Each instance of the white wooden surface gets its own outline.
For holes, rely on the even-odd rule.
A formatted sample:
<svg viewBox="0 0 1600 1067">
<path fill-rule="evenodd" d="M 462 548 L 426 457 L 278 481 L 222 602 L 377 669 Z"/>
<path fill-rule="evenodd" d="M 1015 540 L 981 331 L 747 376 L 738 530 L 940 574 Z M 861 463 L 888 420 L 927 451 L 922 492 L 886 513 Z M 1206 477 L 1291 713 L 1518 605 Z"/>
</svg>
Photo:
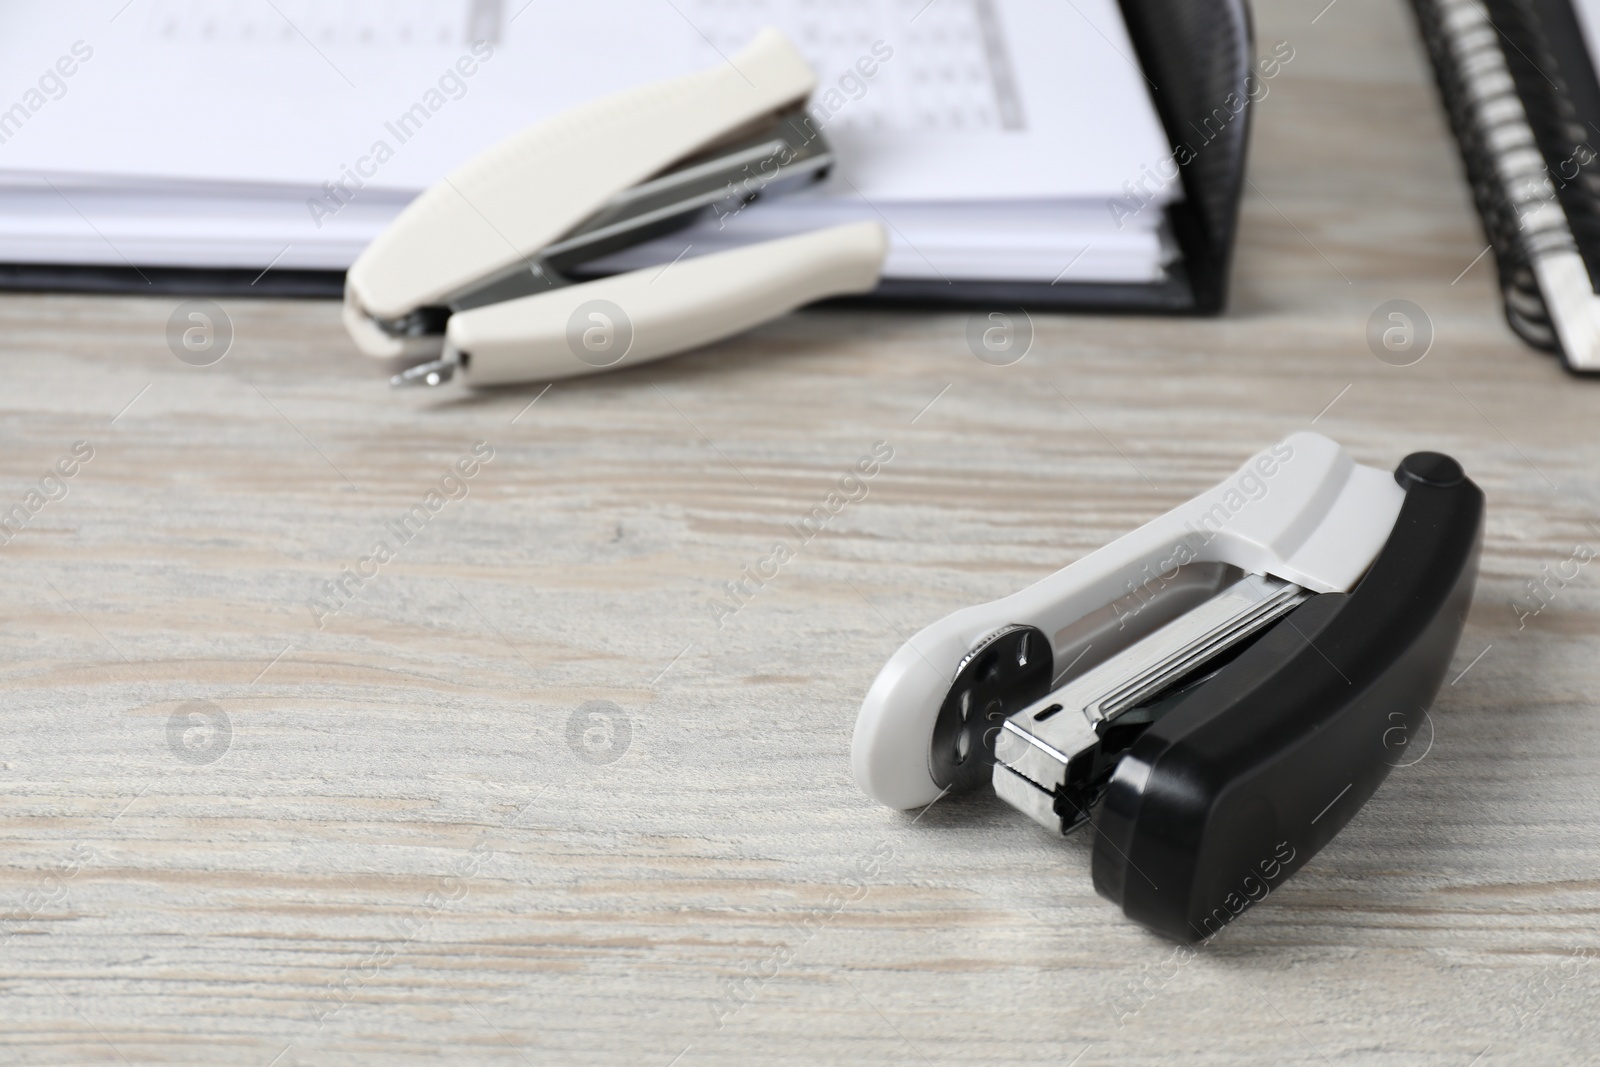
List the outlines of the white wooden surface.
<svg viewBox="0 0 1600 1067">
<path fill-rule="evenodd" d="M 680 360 L 539 391 L 394 395 L 343 339 L 332 303 L 229 303 L 235 350 L 205 370 L 179 364 L 163 341 L 171 299 L 0 298 L 0 505 L 8 509 L 79 439 L 95 456 L 0 554 L 6 592 L 0 654 L 5 726 L 0 788 L 0 1062 L 257 1064 L 1236 1063 L 1451 1065 L 1593 1061 L 1600 980 L 1596 572 L 1588 567 L 1521 629 L 1510 601 L 1526 582 L 1600 539 L 1598 383 L 1573 381 L 1505 329 L 1482 243 L 1407 12 L 1396 2 L 1259 3 L 1259 40 L 1296 50 L 1259 108 L 1231 313 L 1216 321 L 1034 317 L 1038 340 L 1021 364 L 990 368 L 967 352 L 964 314 L 813 311 Z M 1194 958 L 1179 957 L 1092 892 L 1085 841 L 1055 842 L 991 798 L 943 802 L 918 819 L 873 807 L 852 784 L 846 755 L 859 696 L 904 635 L 957 606 L 1009 592 L 1208 486 L 1256 448 L 1313 422 L 1374 465 L 1423 447 L 1454 453 L 1487 491 L 1490 507 L 1480 591 L 1424 758 L 1401 770 L 1316 861 Z M 881 439 L 895 454 L 869 489 L 721 628 L 708 604 Z M 495 458 L 321 630 L 306 605 L 480 440 Z M 1366 349 L 1367 315 L 1393 297 L 1423 306 L 1438 336 L 1422 363 L 1391 368 Z M 607 764 L 568 740 L 571 718 L 591 700 L 616 704 Z M 167 727 L 194 700 L 222 709 L 232 732 L 214 763 L 178 757 L 223 735 Z"/>
</svg>

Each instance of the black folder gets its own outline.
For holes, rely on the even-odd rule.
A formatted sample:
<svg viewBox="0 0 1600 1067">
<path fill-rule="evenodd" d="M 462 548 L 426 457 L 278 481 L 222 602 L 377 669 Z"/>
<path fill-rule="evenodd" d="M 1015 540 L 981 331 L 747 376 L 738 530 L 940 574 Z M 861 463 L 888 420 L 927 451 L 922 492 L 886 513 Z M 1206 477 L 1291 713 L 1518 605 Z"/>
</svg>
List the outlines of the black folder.
<svg viewBox="0 0 1600 1067">
<path fill-rule="evenodd" d="M 1044 282 L 887 279 L 866 300 L 899 304 L 1021 306 L 1036 310 L 1208 315 L 1220 312 L 1225 304 L 1252 109 L 1247 105 L 1234 114 L 1223 103 L 1230 98 L 1248 99 L 1254 59 L 1252 23 L 1246 0 L 1119 0 L 1125 21 L 1175 159 L 1189 161 L 1179 168 L 1184 197 L 1165 210 L 1180 253 L 1164 280 L 1150 283 Z M 238 269 L 0 264 L 0 289 L 238 297 L 340 298 L 343 291 L 343 271 Z"/>
</svg>

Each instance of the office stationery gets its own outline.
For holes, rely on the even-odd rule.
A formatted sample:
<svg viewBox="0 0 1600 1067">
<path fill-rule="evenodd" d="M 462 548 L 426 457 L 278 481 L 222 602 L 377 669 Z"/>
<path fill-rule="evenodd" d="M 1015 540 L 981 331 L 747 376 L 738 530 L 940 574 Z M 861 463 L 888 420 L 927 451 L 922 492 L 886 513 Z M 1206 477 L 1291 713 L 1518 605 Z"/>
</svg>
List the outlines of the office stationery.
<svg viewBox="0 0 1600 1067">
<path fill-rule="evenodd" d="M 1329 313 L 1346 287 L 1260 200 L 1240 229 L 1234 305 L 1270 310 L 1236 326 L 1145 317 L 1039 321 L 1041 338 L 1071 335 L 1069 373 L 1052 375 L 1088 418 L 1019 385 L 1042 368 L 931 363 L 966 316 L 804 314 L 659 381 L 677 411 L 648 388 L 560 383 L 507 427 L 539 389 L 471 403 L 388 394 L 322 301 L 220 302 L 235 318 L 241 349 L 205 371 L 176 364 L 157 336 L 174 299 L 0 298 L 11 505 L 86 431 L 98 456 L 10 547 L 14 625 L 4 627 L 13 794 L 7 828 L 13 1025 L 1 1039 L 40 1058 L 116 1057 L 90 1023 L 133 1059 L 267 1060 L 402 1060 L 516 1043 L 532 1061 L 614 1059 L 685 1067 L 923 1061 L 894 1028 L 936 1063 L 1050 1067 L 1116 1059 L 1215 1067 L 1270 1058 L 1323 1062 L 1286 1022 L 1332 1061 L 1438 1059 L 1569 1063 L 1599 1035 L 1589 1004 L 1600 961 L 1572 918 L 1599 904 L 1594 693 L 1600 690 L 1594 563 L 1522 630 L 1506 600 L 1597 535 L 1565 520 L 1506 443 L 1435 376 L 1443 354 L 1452 380 L 1560 487 L 1590 484 L 1600 452 L 1586 398 L 1527 381 L 1561 373 L 1509 341 L 1496 302 L 1443 317 L 1438 350 L 1410 373 L 1346 365 Z M 1017 590 L 1203 490 L 1320 409 L 1353 375 L 1360 380 L 1315 426 L 1376 467 L 1423 447 L 1455 454 L 1476 481 L 1491 459 L 1523 507 L 1510 514 L 1494 489 L 1477 603 L 1433 711 L 1375 797 L 1322 853 L 1199 953 L 1149 935 L 1091 889 L 1091 830 L 1058 841 L 992 796 L 948 795 L 919 819 L 868 802 L 849 776 L 849 731 L 865 688 L 903 639 L 948 611 Z M 1255 0 L 1265 56 L 1279 24 L 1302 49 L 1259 110 L 1251 151 L 1277 163 L 1254 180 L 1343 269 L 1370 263 L 1444 286 L 1484 247 L 1451 170 L 1458 164 L 1405 6 L 1341 1 L 1309 28 L 1326 1 Z M 300 599 L 360 554 L 483 435 L 501 453 L 326 633 L 314 633 Z M 721 630 L 708 612 L 850 468 L 884 429 L 897 458 Z M 169 715 L 199 696 L 233 716 L 232 749 L 205 768 L 169 754 Z M 1324 195 L 1282 198 L 1289 159 Z M 751 491 L 679 414 L 680 410 L 761 490 Z M 1159 488 L 1152 491 L 1091 427 L 1099 426 Z M 27 920 L 19 907 L 64 892 L 64 903 Z M 398 951 L 362 972 L 373 938 Z M 622 758 L 600 767 L 582 757 L 613 743 Z M 611 731 L 589 717 L 593 701 L 610 701 Z M 58 985 L 86 1019 L 21 967 Z M 100 860 L 72 860 L 81 839 Z"/>
<path fill-rule="evenodd" d="M 603 95 L 721 63 L 769 21 L 792 38 L 820 75 L 807 113 L 833 144 L 837 161 L 828 181 L 810 195 L 754 205 L 731 220 L 709 216 L 675 243 L 637 247 L 634 259 L 596 265 L 617 271 L 714 251 L 855 221 L 884 222 L 890 243 L 878 297 L 1159 310 L 1215 310 L 1225 272 L 1247 117 L 1223 106 L 1230 88 L 1242 91 L 1250 60 L 1242 0 L 1221 3 L 1229 33 L 1184 37 L 1161 2 L 1092 0 L 1065 7 L 1034 0 L 962 0 L 938 4 L 877 0 L 837 11 L 794 0 L 653 4 L 627 0 L 515 9 L 487 0 L 430 7 L 371 1 L 337 7 L 296 2 L 258 8 L 215 0 L 159 0 L 130 9 L 84 45 L 94 51 L 64 96 L 13 125 L 0 159 L 0 285 L 330 295 L 343 289 L 340 274 L 411 199 L 453 167 L 520 129 Z M 46 64 L 78 34 L 70 11 L 47 6 L 6 12 L 0 60 L 18 70 Z"/>
<path fill-rule="evenodd" d="M 728 60 L 701 72 L 607 96 L 516 134 L 463 165 L 412 202 L 358 259 L 347 274 L 343 322 L 367 355 L 412 362 L 394 383 L 440 385 L 458 374 L 472 386 L 552 379 L 644 362 L 725 337 L 822 297 L 869 291 L 879 279 L 887 243 L 881 223 L 859 222 L 574 283 L 572 275 L 600 255 L 710 209 L 736 215 L 751 198 L 816 179 L 832 164 L 832 150 L 802 110 L 817 77 L 783 34 L 768 28 Z"/>
<path fill-rule="evenodd" d="M 1474 585 L 1482 531 L 1483 495 L 1449 456 L 1415 452 L 1390 473 L 1356 464 L 1333 440 L 1299 432 L 1255 456 L 1215 488 L 1016 594 L 950 615 L 912 636 L 882 669 L 863 702 L 851 747 L 855 777 L 868 796 L 897 809 L 927 804 L 946 793 L 990 785 L 1009 804 L 1058 835 L 1094 826 L 1094 886 L 1133 919 L 1186 942 L 1211 934 L 1320 850 L 1378 788 L 1437 692 L 1460 635 Z"/>
<path fill-rule="evenodd" d="M 1558 353 L 1571 372 L 1600 372 L 1600 300 L 1594 280 L 1600 270 L 1600 159 L 1593 145 L 1600 143 L 1600 90 L 1595 73 L 1595 57 L 1600 54 L 1600 4 L 1592 0 L 1412 0 L 1497 270 L 1508 323 L 1529 345 Z"/>
</svg>

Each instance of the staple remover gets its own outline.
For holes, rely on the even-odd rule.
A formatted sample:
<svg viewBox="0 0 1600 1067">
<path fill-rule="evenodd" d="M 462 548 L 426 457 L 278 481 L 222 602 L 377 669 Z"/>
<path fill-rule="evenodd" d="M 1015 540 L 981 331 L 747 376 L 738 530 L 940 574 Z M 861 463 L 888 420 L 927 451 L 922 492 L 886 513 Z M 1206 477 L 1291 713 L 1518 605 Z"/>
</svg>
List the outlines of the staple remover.
<svg viewBox="0 0 1600 1067">
<path fill-rule="evenodd" d="M 912 808 L 989 783 L 1003 800 L 1057 835 L 1093 827 L 1092 884 L 1131 918 L 1168 937 L 1189 942 L 1208 937 L 1271 891 L 1328 843 L 1403 759 L 1401 745 L 1417 736 L 1459 641 L 1477 575 L 1484 511 L 1484 494 L 1448 455 L 1419 451 L 1388 472 L 1357 464 L 1336 442 L 1315 433 L 1297 433 L 1255 456 L 1217 487 L 1015 594 L 952 614 L 915 634 L 889 659 L 866 696 L 853 735 L 855 778 L 868 795 L 890 807 Z"/>
<path fill-rule="evenodd" d="M 709 209 L 724 217 L 752 199 L 816 180 L 830 168 L 833 152 L 804 109 L 816 75 L 779 31 L 767 28 L 723 65 L 596 100 L 519 132 L 472 159 L 420 195 L 362 253 L 347 274 L 342 321 L 362 352 L 408 367 L 392 379 L 394 385 L 440 385 L 458 376 L 471 386 L 553 379 L 637 364 L 719 340 L 823 297 L 868 291 L 877 284 L 888 242 L 877 221 L 852 223 L 697 257 L 621 274 L 586 278 L 585 263 L 686 224 Z"/>
</svg>

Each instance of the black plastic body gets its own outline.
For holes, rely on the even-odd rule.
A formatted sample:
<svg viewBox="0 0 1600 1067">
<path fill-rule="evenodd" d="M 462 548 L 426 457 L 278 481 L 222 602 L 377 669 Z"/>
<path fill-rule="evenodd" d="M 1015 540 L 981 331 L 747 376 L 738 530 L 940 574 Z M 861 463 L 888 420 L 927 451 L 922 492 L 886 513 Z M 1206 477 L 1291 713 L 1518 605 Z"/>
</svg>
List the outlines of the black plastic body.
<svg viewBox="0 0 1600 1067">
<path fill-rule="evenodd" d="M 1415 737 L 1456 649 L 1475 584 L 1484 515 L 1484 495 L 1448 457 L 1421 452 L 1406 459 L 1395 475 L 1407 492 L 1393 530 L 1367 574 L 1350 593 L 1320 594 L 1308 600 L 1148 729 L 1119 764 L 1096 820 L 1093 866 L 1095 888 L 1141 924 L 1182 942 L 1206 938 L 1267 894 L 1325 846 L 1375 791 L 1402 756 L 1404 738 Z"/>
<path fill-rule="evenodd" d="M 1149 283 L 1021 282 L 931 279 L 887 279 L 871 294 L 828 301 L 833 304 L 968 306 L 1022 306 L 1030 310 L 1163 314 L 1216 314 L 1224 308 L 1253 106 L 1238 105 L 1249 96 L 1254 49 L 1248 0 L 1118 0 L 1154 105 L 1176 158 L 1189 161 L 1179 169 L 1184 197 L 1165 212 L 1182 256 L 1163 281 Z M 0 264 L 0 290 L 53 290 L 240 297 L 343 297 L 343 271 L 170 268 L 20 264 Z M 1151 168 L 1166 167 L 1166 160 L 1150 160 Z"/>
</svg>

